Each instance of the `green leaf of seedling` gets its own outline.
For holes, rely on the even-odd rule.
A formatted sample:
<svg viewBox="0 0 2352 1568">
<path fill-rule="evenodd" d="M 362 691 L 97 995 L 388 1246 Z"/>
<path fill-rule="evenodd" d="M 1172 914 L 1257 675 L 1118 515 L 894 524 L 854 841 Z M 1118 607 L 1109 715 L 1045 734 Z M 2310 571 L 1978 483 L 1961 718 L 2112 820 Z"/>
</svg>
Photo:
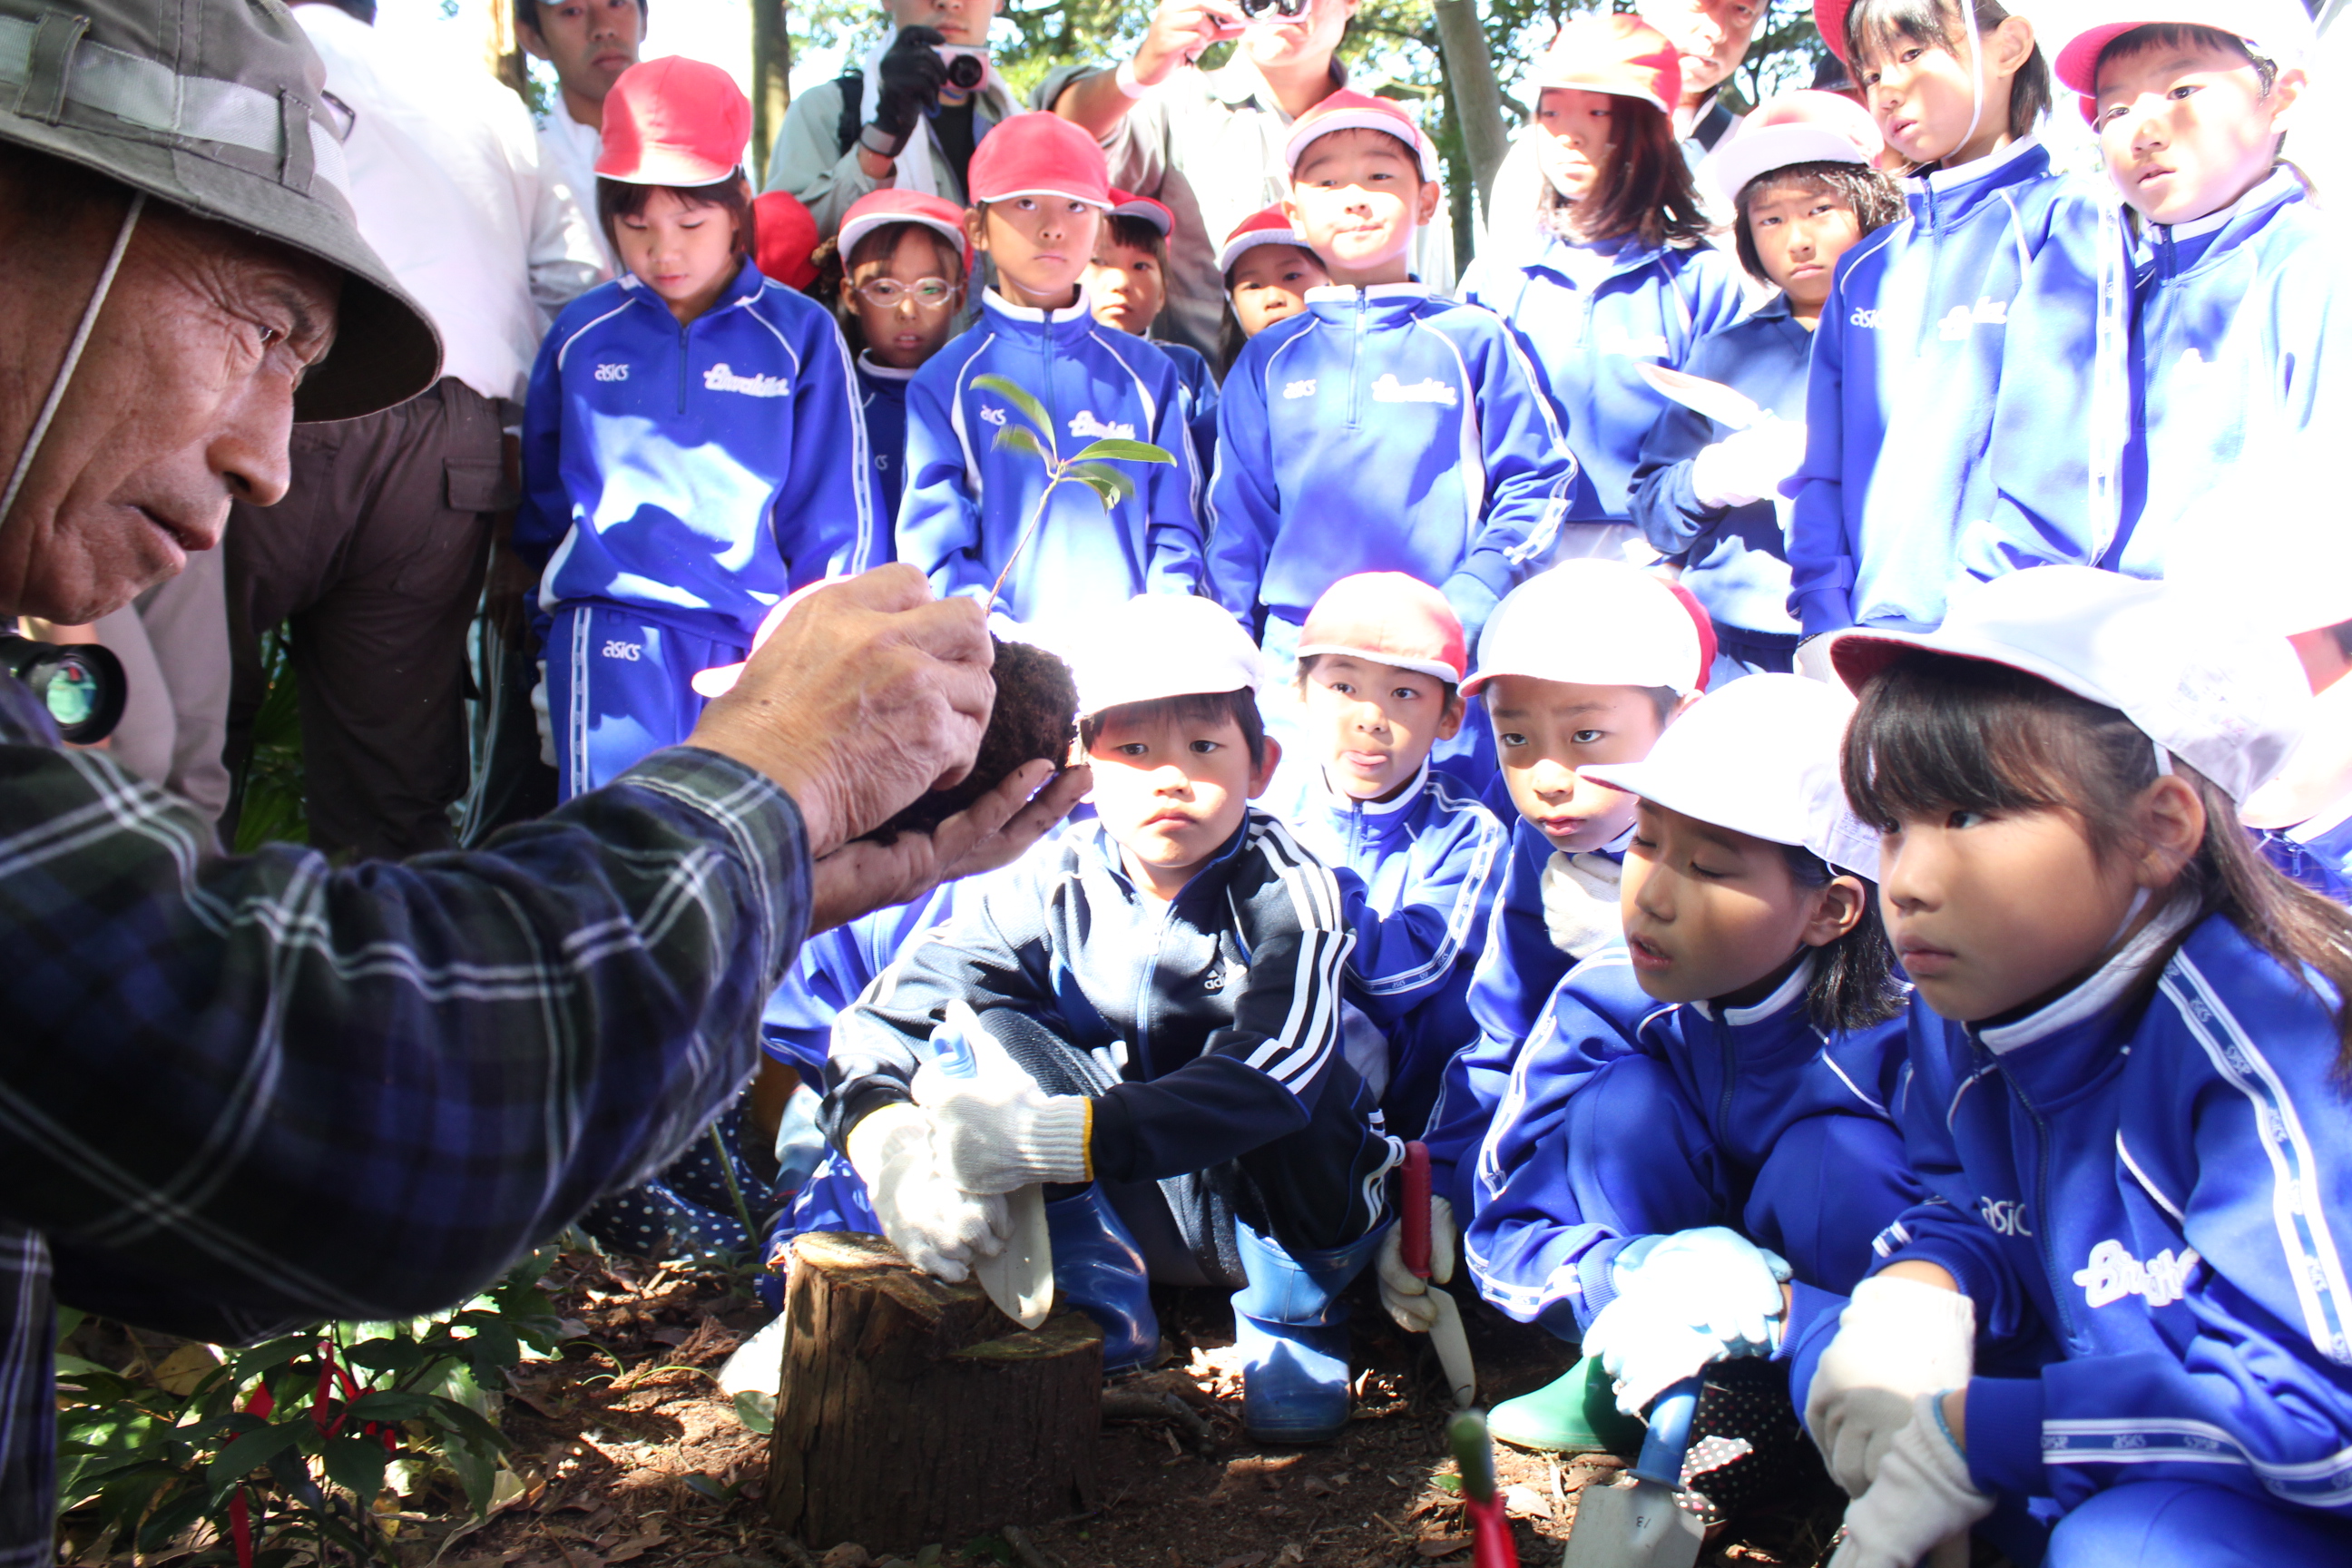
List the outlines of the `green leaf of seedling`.
<svg viewBox="0 0 2352 1568">
<path fill-rule="evenodd" d="M 206 1480 L 221 1497 L 247 1473 L 263 1465 L 270 1458 L 298 1445 L 306 1432 L 313 1430 L 307 1415 L 299 1415 L 286 1422 L 243 1433 L 226 1446 L 206 1468 Z"/>
<path fill-rule="evenodd" d="M 997 393 L 1010 400 L 1040 432 L 1050 433 L 1053 427 L 1052 421 L 1044 405 L 1035 396 L 1005 377 L 992 374 L 976 376 L 972 384 L 975 387 Z"/>
<path fill-rule="evenodd" d="M 331 1480 L 352 1493 L 363 1511 L 370 1509 L 382 1489 L 388 1456 L 380 1438 L 361 1434 L 348 1434 L 326 1443 L 322 1455 L 325 1470 Z"/>
<path fill-rule="evenodd" d="M 1156 445 L 1128 439 L 1108 438 L 1096 441 L 1073 456 L 1072 462 L 1118 460 L 1150 463 L 1172 466 L 1175 460 L 1171 454 Z"/>
<path fill-rule="evenodd" d="M 1445 1474 L 1439 1474 L 1431 1477 L 1431 1484 L 1443 1491 L 1458 1494 L 1463 1490 L 1463 1482 L 1460 1475 Z"/>
<path fill-rule="evenodd" d="M 1122 470 L 1097 463 L 1074 464 L 1069 468 L 1069 476 L 1094 486 L 1099 492 L 1108 491 L 1110 498 L 1106 500 L 1107 509 L 1135 495 L 1137 488 L 1134 479 Z"/>
<path fill-rule="evenodd" d="M 1005 426 L 997 431 L 992 444 L 996 449 L 1021 452 L 1034 458 L 1051 467 L 1053 460 L 1034 432 L 1024 426 Z"/>
</svg>

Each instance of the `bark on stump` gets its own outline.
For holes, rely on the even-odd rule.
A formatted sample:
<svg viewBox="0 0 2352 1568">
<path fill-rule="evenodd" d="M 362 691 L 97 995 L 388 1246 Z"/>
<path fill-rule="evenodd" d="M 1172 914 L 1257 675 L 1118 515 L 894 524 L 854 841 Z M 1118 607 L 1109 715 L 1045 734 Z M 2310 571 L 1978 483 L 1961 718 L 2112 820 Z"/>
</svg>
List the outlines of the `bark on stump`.
<svg viewBox="0 0 2352 1568">
<path fill-rule="evenodd" d="M 820 1232 L 794 1239 L 785 1307 L 788 1324 L 767 1483 L 772 1521 L 782 1529 L 817 1549 L 847 1541 L 879 1548 L 960 1542 L 1006 1525 L 1044 1522 L 1092 1506 L 1102 1384 L 1101 1331 L 1086 1315 L 1064 1308 L 1033 1333 L 999 1311 L 977 1283 L 948 1284 L 914 1271 L 882 1237 Z"/>
</svg>

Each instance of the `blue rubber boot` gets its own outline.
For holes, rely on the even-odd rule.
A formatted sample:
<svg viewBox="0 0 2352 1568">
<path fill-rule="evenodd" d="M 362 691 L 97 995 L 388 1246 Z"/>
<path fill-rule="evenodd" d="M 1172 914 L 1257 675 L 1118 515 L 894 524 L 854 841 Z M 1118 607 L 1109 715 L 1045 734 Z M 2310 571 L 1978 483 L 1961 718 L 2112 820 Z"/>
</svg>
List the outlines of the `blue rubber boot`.
<svg viewBox="0 0 2352 1568">
<path fill-rule="evenodd" d="M 1233 1297 L 1237 1347 L 1244 1363 L 1244 1430 L 1254 1441 L 1298 1445 L 1324 1443 L 1336 1438 L 1348 1423 L 1352 1405 L 1344 1310 L 1337 1297 L 1375 1255 L 1385 1226 L 1338 1249 L 1294 1256 L 1270 1238 L 1237 1223 L 1236 1242 L 1248 1284 Z"/>
<path fill-rule="evenodd" d="M 1145 1365 L 1157 1359 L 1160 1335 L 1150 1296 L 1148 1270 L 1142 1250 L 1097 1184 L 1090 1184 L 1082 1191 L 1045 1205 L 1056 1295 L 1095 1320 L 1104 1333 L 1104 1370 L 1113 1372 Z"/>
</svg>

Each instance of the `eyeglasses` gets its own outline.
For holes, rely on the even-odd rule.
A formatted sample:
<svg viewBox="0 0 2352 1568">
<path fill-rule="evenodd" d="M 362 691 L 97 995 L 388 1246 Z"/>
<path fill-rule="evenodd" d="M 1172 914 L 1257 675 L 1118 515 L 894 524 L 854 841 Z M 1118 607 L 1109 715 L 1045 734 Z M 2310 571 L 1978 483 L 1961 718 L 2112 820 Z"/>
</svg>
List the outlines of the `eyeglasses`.
<svg viewBox="0 0 2352 1568">
<path fill-rule="evenodd" d="M 950 304 L 958 291 L 957 287 L 940 278 L 927 278 L 909 284 L 890 278 L 877 278 L 855 286 L 856 291 L 869 303 L 878 308 L 891 309 L 910 297 L 920 309 L 938 310 Z"/>
</svg>

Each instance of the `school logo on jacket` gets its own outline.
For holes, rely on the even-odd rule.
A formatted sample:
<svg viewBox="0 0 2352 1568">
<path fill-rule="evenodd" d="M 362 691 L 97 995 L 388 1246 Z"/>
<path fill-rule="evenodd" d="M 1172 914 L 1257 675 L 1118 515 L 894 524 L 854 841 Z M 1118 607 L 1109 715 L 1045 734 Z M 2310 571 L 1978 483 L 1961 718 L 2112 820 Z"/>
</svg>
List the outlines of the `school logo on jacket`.
<svg viewBox="0 0 2352 1568">
<path fill-rule="evenodd" d="M 723 363 L 710 366 L 706 372 L 703 380 L 706 389 L 714 392 L 728 392 L 760 397 L 778 397 L 789 395 L 791 388 L 788 378 L 781 375 L 757 374 L 746 376 L 734 373 L 730 365 Z"/>
<path fill-rule="evenodd" d="M 1393 373 L 1384 373 L 1372 384 L 1371 392 L 1375 403 L 1426 403 L 1454 408 L 1459 401 L 1456 388 L 1433 376 L 1410 384 L 1401 383 Z"/>
<path fill-rule="evenodd" d="M 2005 327 L 2007 301 L 1980 297 L 1973 307 L 1956 305 L 1940 319 L 1938 328 L 1940 340 L 1947 342 L 1963 341 L 1976 326 Z"/>
<path fill-rule="evenodd" d="M 1100 419 L 1089 410 L 1081 410 L 1067 422 L 1070 436 L 1079 438 L 1131 440 L 1135 438 L 1136 427 L 1129 422 L 1107 422 Z"/>
<path fill-rule="evenodd" d="M 2144 1263 L 2133 1257 L 2118 1240 L 2103 1240 L 2091 1249 L 2085 1268 L 2073 1273 L 2073 1281 L 2084 1289 L 2088 1306 L 2097 1310 L 2131 1295 L 2143 1296 L 2151 1308 L 2171 1305 L 2184 1298 L 2189 1276 L 2201 1260 L 2195 1249 L 2184 1247 L 2178 1258 L 2168 1247 Z"/>
</svg>

